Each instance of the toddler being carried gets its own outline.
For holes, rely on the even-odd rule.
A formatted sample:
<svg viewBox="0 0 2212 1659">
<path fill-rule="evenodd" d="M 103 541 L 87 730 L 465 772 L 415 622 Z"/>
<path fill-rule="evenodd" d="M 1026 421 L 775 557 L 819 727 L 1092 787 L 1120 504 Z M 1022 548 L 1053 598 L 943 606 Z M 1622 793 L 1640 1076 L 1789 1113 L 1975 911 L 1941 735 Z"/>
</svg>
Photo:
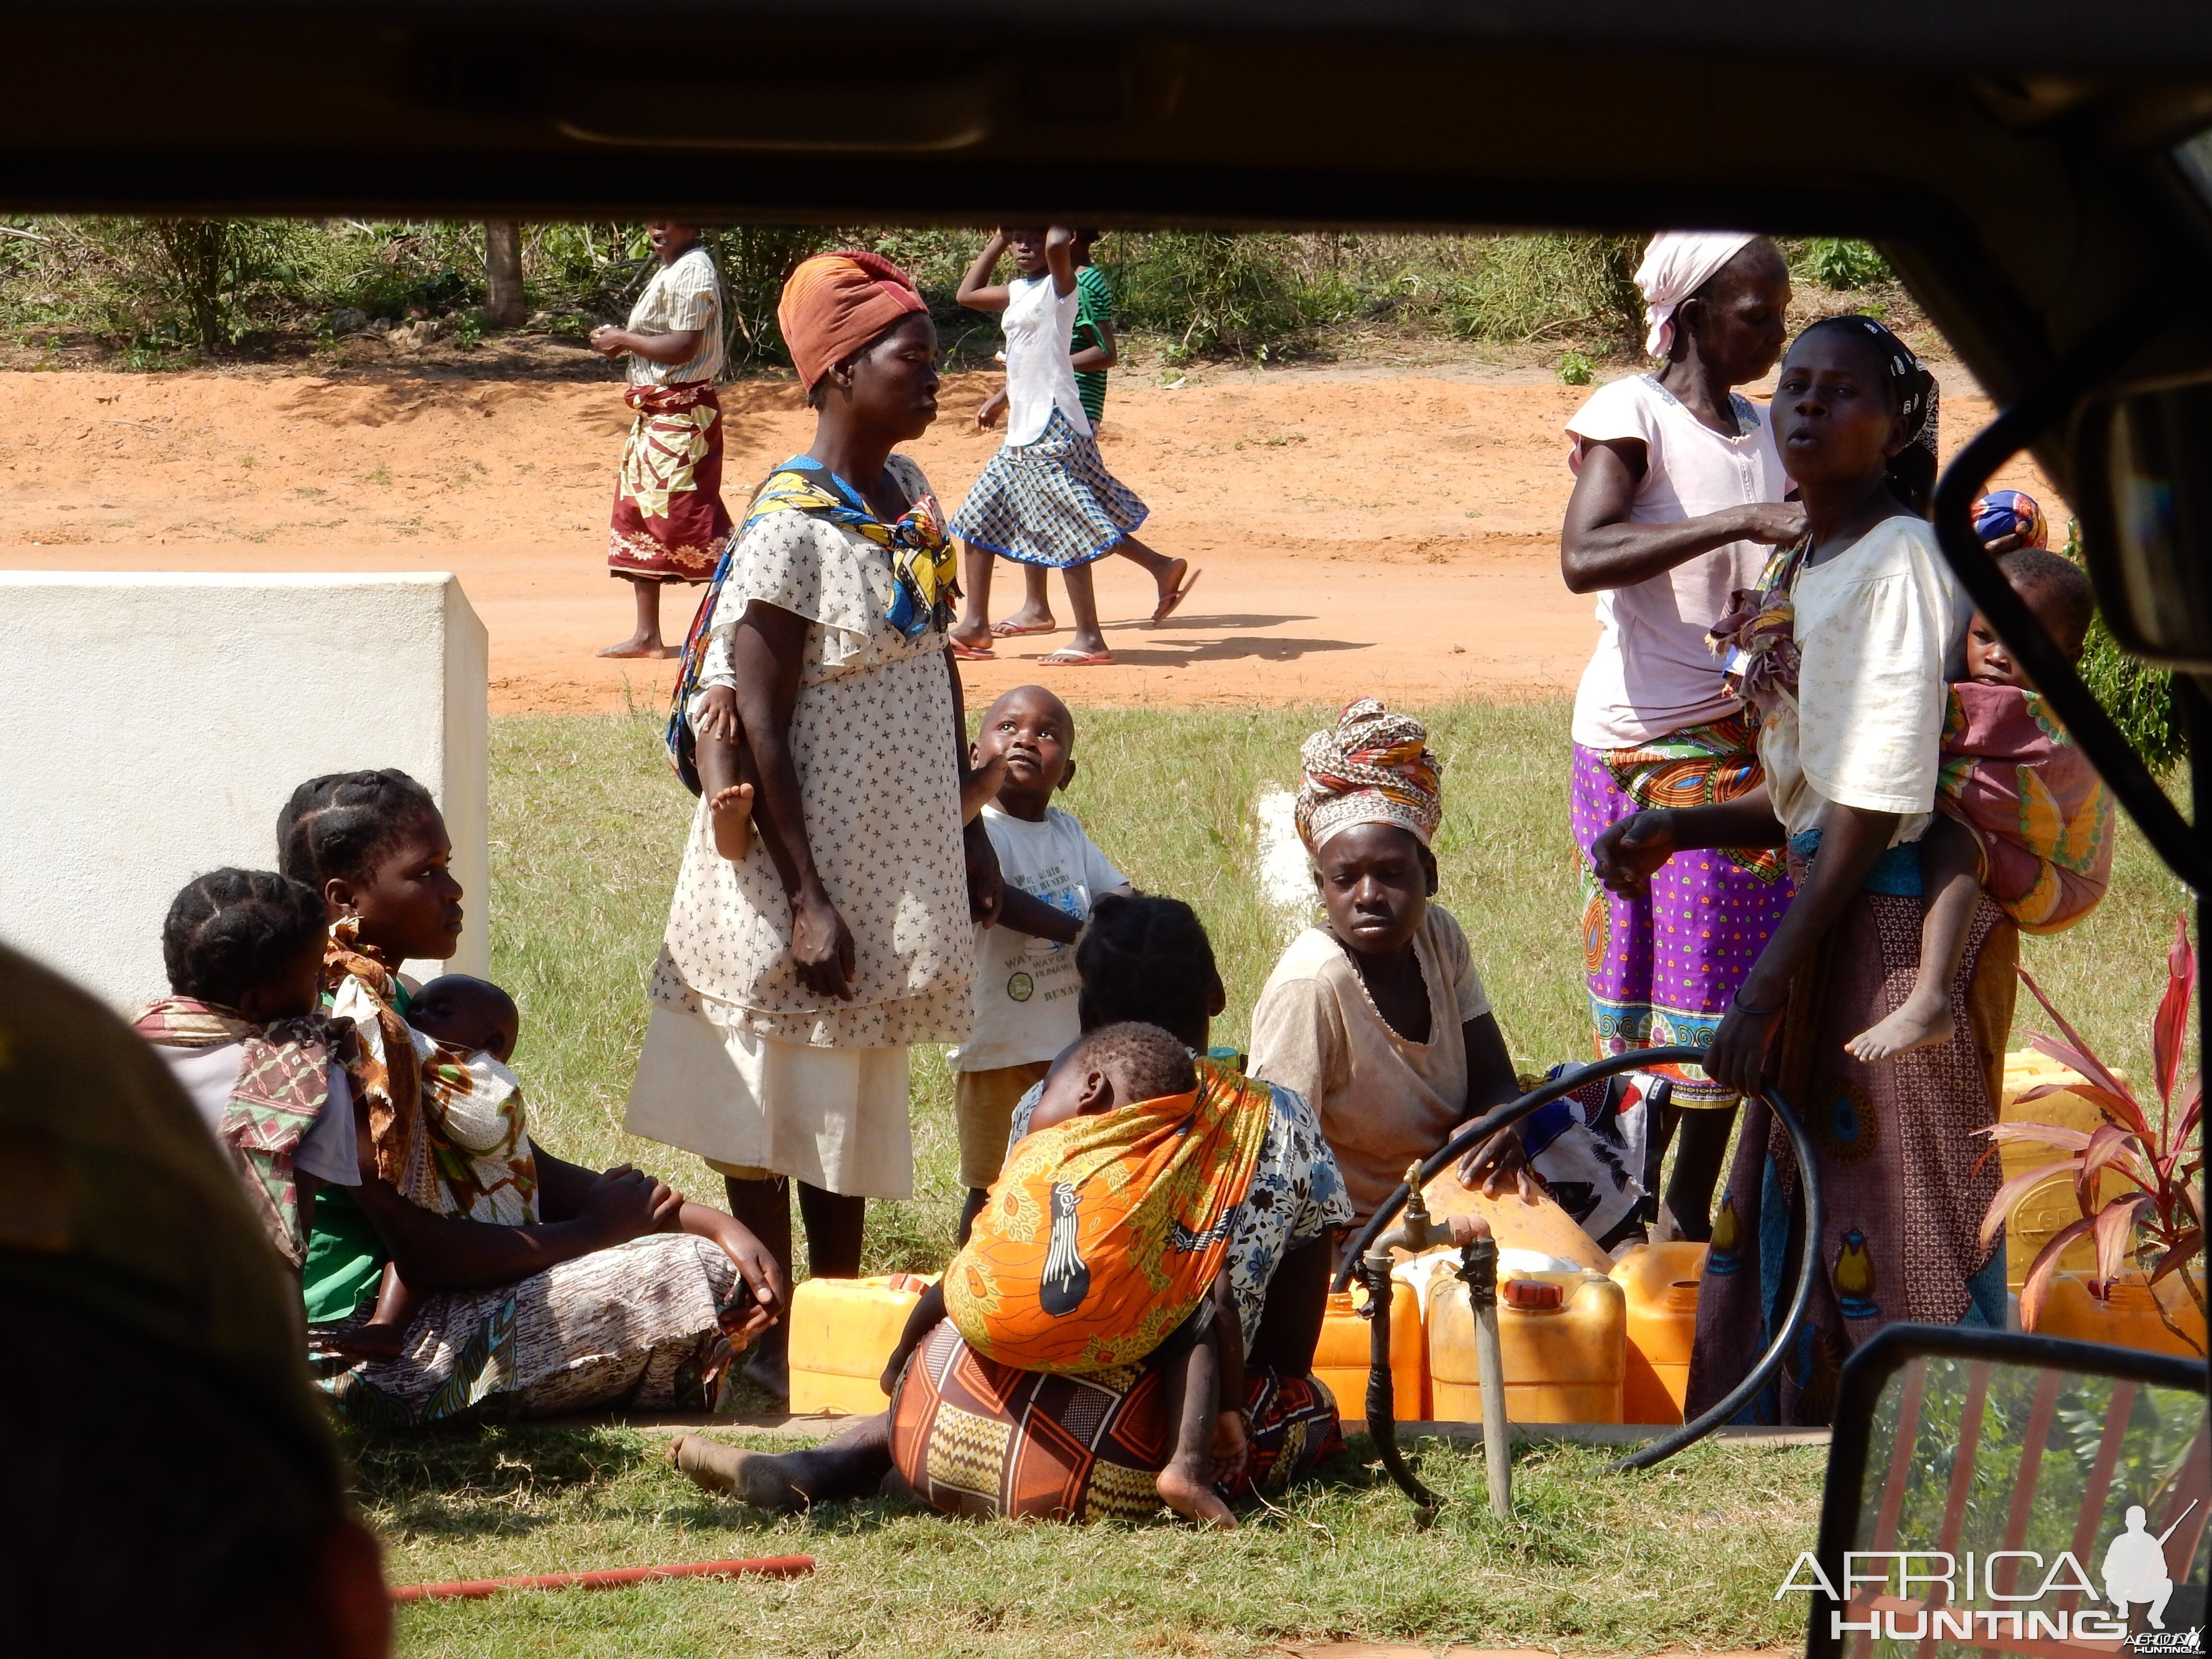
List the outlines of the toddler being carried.
<svg viewBox="0 0 2212 1659">
<path fill-rule="evenodd" d="M 1844 1045 L 1856 1058 L 1867 1062 L 1891 1059 L 1948 1039 L 1954 1027 L 1950 993 L 1981 891 L 2028 933 L 2053 934 L 2077 924 L 2099 903 L 2109 883 L 2114 827 L 2114 800 L 2085 755 L 2075 746 L 1984 616 L 1976 611 L 1966 636 L 1966 679 L 1951 686 L 1942 733 L 1936 817 L 1921 842 L 1922 890 L 1926 896 L 1920 964 L 1911 993 L 1894 1012 Z M 2071 562 L 2031 542 L 2002 556 L 1999 568 L 2070 660 L 2079 661 L 2094 610 L 2087 578 Z"/>
</svg>

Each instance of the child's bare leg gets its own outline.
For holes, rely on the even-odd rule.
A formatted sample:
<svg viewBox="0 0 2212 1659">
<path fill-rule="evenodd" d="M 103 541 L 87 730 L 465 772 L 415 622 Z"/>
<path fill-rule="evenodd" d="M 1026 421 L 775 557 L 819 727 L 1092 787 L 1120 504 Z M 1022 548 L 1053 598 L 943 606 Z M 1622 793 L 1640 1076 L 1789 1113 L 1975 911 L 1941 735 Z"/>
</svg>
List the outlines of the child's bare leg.
<svg viewBox="0 0 2212 1659">
<path fill-rule="evenodd" d="M 741 780 L 744 757 L 743 740 L 701 737 L 695 739 L 695 761 L 709 809 L 716 851 L 733 863 L 744 860 L 752 841 L 751 820 L 754 791 L 752 785 Z"/>
<path fill-rule="evenodd" d="M 668 1453 L 670 1463 L 702 1487 L 732 1493 L 750 1506 L 772 1513 L 797 1512 L 814 1502 L 872 1498 L 893 1466 L 888 1413 L 860 1419 L 820 1448 L 776 1455 L 743 1449 L 698 1437 L 679 1434 L 672 1443 Z"/>
<path fill-rule="evenodd" d="M 1047 588 L 1047 570 L 1042 567 L 1027 564 L 1024 567 L 1024 599 L 1019 609 L 1006 619 L 1003 625 L 1008 629 L 1031 632 L 1048 630 L 1056 625 L 1049 604 Z"/>
<path fill-rule="evenodd" d="M 1171 558 L 1160 554 L 1133 536 L 1126 537 L 1111 550 L 1115 554 L 1127 558 L 1150 574 L 1155 580 L 1157 602 L 1153 621 L 1163 620 L 1182 597 L 1189 562 L 1181 557 Z"/>
<path fill-rule="evenodd" d="M 890 1358 L 878 1383 L 887 1398 L 893 1394 L 913 1352 L 945 1317 L 945 1299 L 942 1279 L 924 1291 L 910 1312 L 898 1342 Z"/>
<path fill-rule="evenodd" d="M 407 1328 L 410 1325 L 419 1301 L 416 1293 L 400 1279 L 395 1265 L 387 1263 L 382 1276 L 378 1298 L 369 1321 L 345 1335 L 332 1339 L 327 1346 L 333 1351 L 363 1359 L 392 1359 L 402 1352 Z"/>
<path fill-rule="evenodd" d="M 1954 1029 L 1949 989 L 1960 965 L 1979 892 L 1978 850 L 1972 834 L 1956 821 L 1939 816 L 1921 842 L 1922 884 L 1930 900 L 1923 919 L 1919 963 L 1912 991 L 1895 1012 L 1844 1043 L 1845 1050 L 1864 1062 L 1888 1060 L 1949 1039 Z"/>
<path fill-rule="evenodd" d="M 1099 627 L 1092 568 L 1090 563 L 1066 568 L 1062 572 L 1073 622 L 1074 634 L 1067 650 L 1087 654 L 1107 653 L 1108 647 Z"/>
<path fill-rule="evenodd" d="M 1217 1341 L 1210 1323 L 1204 1334 L 1185 1352 L 1166 1361 L 1162 1374 L 1164 1407 L 1176 1435 L 1173 1449 L 1156 1483 L 1160 1498 L 1176 1513 L 1224 1530 L 1236 1528 L 1236 1516 L 1212 1486 L 1215 1422 L 1219 1408 L 1220 1381 Z"/>
<path fill-rule="evenodd" d="M 949 632 L 951 639 L 975 650 L 989 650 L 994 639 L 989 616 L 989 596 L 995 554 L 962 541 L 963 611 Z"/>
</svg>

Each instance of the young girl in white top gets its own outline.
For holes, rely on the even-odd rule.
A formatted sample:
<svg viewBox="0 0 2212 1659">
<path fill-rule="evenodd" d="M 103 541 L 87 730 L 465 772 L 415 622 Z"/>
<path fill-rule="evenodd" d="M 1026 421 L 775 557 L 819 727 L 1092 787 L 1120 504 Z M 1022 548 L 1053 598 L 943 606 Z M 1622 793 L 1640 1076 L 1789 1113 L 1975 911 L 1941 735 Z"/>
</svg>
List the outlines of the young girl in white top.
<svg viewBox="0 0 2212 1659">
<path fill-rule="evenodd" d="M 1765 375 L 1781 351 L 1790 289 L 1785 264 L 1770 240 L 1744 234 L 1668 234 L 1654 238 L 1637 279 L 1648 300 L 1651 327 L 1646 347 L 1662 367 L 1601 387 L 1568 423 L 1577 480 L 1562 532 L 1562 574 L 1571 591 L 1596 593 L 1601 635 L 1576 697 L 1571 810 L 1577 842 L 1586 851 L 1608 826 L 1642 809 L 1724 802 L 1753 786 L 1759 775 L 1749 730 L 1705 637 L 1737 590 L 1755 584 L 1770 546 L 1802 534 L 1802 511 L 1782 501 L 1789 483 L 1763 408 L 1732 389 Z M 1790 891 L 1778 854 L 1712 851 L 1674 860 L 1644 895 L 1610 895 L 1585 872 L 1582 926 L 1597 1055 L 1655 1045 L 1708 1042 L 1732 993 L 1786 906 Z M 1719 1109 L 1686 1115 L 1662 1233 L 1702 1239 L 1736 1097 L 1693 1068 L 1668 1068 L 1674 1104 Z"/>
<path fill-rule="evenodd" d="M 1106 470 L 1081 401 L 1070 348 L 1080 299 L 1073 256 L 1073 229 L 996 231 L 967 274 L 957 297 L 969 309 L 1003 313 L 1006 368 L 1005 443 L 979 477 L 950 527 L 964 548 L 965 609 L 950 635 L 955 655 L 974 659 L 993 656 L 988 599 L 994 556 L 1063 571 L 1075 625 L 1072 643 L 1039 659 L 1046 666 L 1109 665 L 1114 660 L 1098 627 L 1091 563 L 1110 553 L 1126 553 L 1153 574 L 1160 592 L 1154 622 L 1168 615 L 1188 590 L 1185 562 L 1161 556 L 1133 538 L 1149 508 Z M 1004 287 L 991 283 L 1000 259 L 1011 248 L 1020 275 Z M 994 413 L 988 404 L 978 422 L 988 424 Z"/>
</svg>

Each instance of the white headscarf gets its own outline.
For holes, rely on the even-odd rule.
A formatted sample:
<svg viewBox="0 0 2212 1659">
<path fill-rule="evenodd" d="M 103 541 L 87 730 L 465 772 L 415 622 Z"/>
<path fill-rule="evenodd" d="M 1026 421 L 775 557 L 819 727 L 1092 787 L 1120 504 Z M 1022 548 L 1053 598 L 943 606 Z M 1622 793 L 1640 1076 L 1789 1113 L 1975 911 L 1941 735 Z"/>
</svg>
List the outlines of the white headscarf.
<svg viewBox="0 0 2212 1659">
<path fill-rule="evenodd" d="M 1753 232 L 1667 232 L 1655 235 L 1633 279 L 1646 301 L 1647 323 L 1646 351 L 1652 358 L 1668 358 L 1674 336 L 1674 317 L 1680 303 L 1690 297 L 1740 251 L 1757 238 Z"/>
</svg>

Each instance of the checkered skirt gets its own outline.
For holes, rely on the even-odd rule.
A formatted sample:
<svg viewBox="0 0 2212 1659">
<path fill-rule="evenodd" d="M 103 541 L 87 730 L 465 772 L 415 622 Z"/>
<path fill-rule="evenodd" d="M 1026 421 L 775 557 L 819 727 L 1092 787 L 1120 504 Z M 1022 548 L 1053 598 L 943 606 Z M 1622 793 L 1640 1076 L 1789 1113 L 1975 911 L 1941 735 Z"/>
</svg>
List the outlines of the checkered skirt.
<svg viewBox="0 0 2212 1659">
<path fill-rule="evenodd" d="M 1076 433 L 1062 411 L 1054 409 L 1043 434 L 1032 444 L 1002 447 L 984 468 L 951 523 L 951 533 L 967 544 L 1021 562 L 1060 569 L 1102 558 L 1144 522 L 1150 510 L 1135 495 L 1107 471 L 1094 437 Z"/>
</svg>

